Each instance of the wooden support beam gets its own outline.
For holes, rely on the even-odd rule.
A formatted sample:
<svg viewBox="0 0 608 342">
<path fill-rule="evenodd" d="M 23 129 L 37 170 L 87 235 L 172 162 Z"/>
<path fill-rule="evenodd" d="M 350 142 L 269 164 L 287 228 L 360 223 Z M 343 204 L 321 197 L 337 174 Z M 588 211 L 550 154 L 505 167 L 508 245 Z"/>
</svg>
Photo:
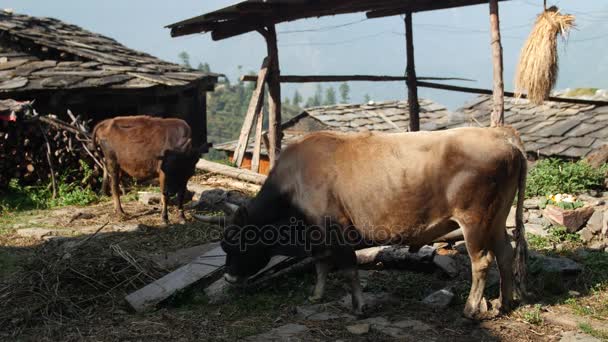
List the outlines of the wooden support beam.
<svg viewBox="0 0 608 342">
<path fill-rule="evenodd" d="M 239 139 L 234 152 L 234 157 L 233 159 L 236 163 L 237 168 L 241 166 L 247 147 L 250 133 L 254 120 L 259 112 L 260 112 L 263 104 L 263 97 L 264 85 L 267 80 L 269 66 L 271 62 L 267 56 L 264 60 L 258 76 L 258 81 L 255 89 L 252 95 L 250 102 L 243 124 L 240 134 Z"/>
<path fill-rule="evenodd" d="M 275 164 L 279 156 L 281 149 L 282 132 L 281 131 L 281 100 L 280 77 L 279 58 L 276 31 L 273 24 L 262 31 L 266 40 L 269 60 L 269 75 L 267 80 L 269 95 L 269 104 L 268 137 L 270 148 L 268 152 L 271 170 Z"/>
<path fill-rule="evenodd" d="M 241 169 L 201 159 L 196 163 L 196 168 L 208 172 L 215 173 L 229 177 L 239 180 L 261 185 L 265 182 L 266 176 L 245 169 Z"/>
<path fill-rule="evenodd" d="M 331 82 L 365 81 L 366 82 L 380 82 L 403 81 L 407 80 L 407 76 L 389 76 L 381 75 L 377 76 L 373 75 L 281 75 L 279 78 L 280 83 L 308 83 Z M 418 77 L 417 80 L 448 80 L 471 81 L 476 81 L 471 79 L 454 77 Z M 257 82 L 257 75 L 242 75 L 239 80 L 246 82 Z"/>
<path fill-rule="evenodd" d="M 501 40 L 500 32 L 498 0 L 490 0 L 490 19 L 491 39 L 493 62 L 493 110 L 491 116 L 491 127 L 504 125 L 504 92 L 503 69 L 503 60 Z"/>
<path fill-rule="evenodd" d="M 366 13 L 367 18 L 378 18 L 404 14 L 408 12 L 413 12 L 411 13 L 444 9 L 467 6 L 480 4 L 484 4 L 488 0 L 443 0 L 441 1 L 414 1 L 406 2 L 406 5 L 400 6 L 396 4 L 390 4 L 384 8 L 372 10 Z M 509 1 L 507 0 L 498 0 L 501 1 Z"/>
<path fill-rule="evenodd" d="M 406 45 L 407 63 L 406 70 L 408 94 L 408 102 L 410 121 L 410 132 L 419 131 L 420 126 L 419 117 L 420 108 L 418 100 L 417 81 L 416 76 L 414 56 L 414 49 L 412 21 L 412 13 L 408 12 L 405 16 Z"/>
<path fill-rule="evenodd" d="M 264 117 L 263 112 L 263 107 L 257 115 L 256 121 L 255 132 L 255 137 L 253 153 L 251 165 L 251 171 L 259 173 L 260 155 L 262 140 L 263 118 Z"/>
<path fill-rule="evenodd" d="M 494 90 L 487 89 L 475 88 L 458 86 L 450 85 L 428 82 L 418 82 L 418 87 L 437 89 L 450 91 L 454 91 L 468 93 L 479 94 L 492 95 Z M 599 101 L 567 98 L 553 97 L 549 97 L 548 101 L 567 103 L 580 104 L 602 106 L 608 106 L 608 101 Z M 505 91 L 504 94 L 509 97 L 515 97 L 515 93 Z M 526 94 L 522 94 L 520 98 L 527 98 Z"/>
</svg>

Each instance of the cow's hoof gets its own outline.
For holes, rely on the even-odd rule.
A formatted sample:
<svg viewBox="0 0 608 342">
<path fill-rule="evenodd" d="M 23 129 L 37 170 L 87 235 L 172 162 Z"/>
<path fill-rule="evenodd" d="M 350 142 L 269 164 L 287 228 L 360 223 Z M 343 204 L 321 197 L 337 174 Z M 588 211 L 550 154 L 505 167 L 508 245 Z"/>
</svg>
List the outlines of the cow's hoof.
<svg viewBox="0 0 608 342">
<path fill-rule="evenodd" d="M 186 218 L 184 217 L 180 217 L 177 222 L 178 224 L 185 225 L 186 223 Z"/>
<path fill-rule="evenodd" d="M 118 213 L 115 213 L 115 217 L 117 221 L 125 221 L 129 219 L 129 217 L 126 213 L 122 212 Z"/>
<path fill-rule="evenodd" d="M 364 318 L 368 316 L 369 312 L 370 311 L 368 306 L 366 305 L 362 305 L 356 308 L 353 308 L 353 314 L 359 318 Z"/>
<path fill-rule="evenodd" d="M 478 306 L 476 307 L 472 306 L 467 303 L 465 306 L 463 314 L 464 314 L 464 316 L 470 319 L 477 320 L 481 320 L 489 318 L 488 315 L 488 307 L 487 302 L 485 298 L 482 298 Z"/>
</svg>

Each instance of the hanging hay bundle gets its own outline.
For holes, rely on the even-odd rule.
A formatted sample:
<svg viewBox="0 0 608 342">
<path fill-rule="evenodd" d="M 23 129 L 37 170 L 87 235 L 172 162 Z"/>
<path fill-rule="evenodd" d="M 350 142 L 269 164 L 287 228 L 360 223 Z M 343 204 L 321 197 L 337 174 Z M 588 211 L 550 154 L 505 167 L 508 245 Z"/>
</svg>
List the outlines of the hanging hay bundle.
<svg viewBox="0 0 608 342">
<path fill-rule="evenodd" d="M 565 38 L 568 32 L 574 25 L 575 16 L 560 14 L 557 7 L 552 6 L 538 16 L 534 27 L 521 52 L 520 58 L 515 77 L 515 82 L 516 96 L 520 97 L 522 93 L 527 92 L 527 96 L 530 101 L 535 104 L 542 104 L 545 99 L 547 99 L 557 80 L 558 68 L 557 37 L 560 33 Z"/>
</svg>

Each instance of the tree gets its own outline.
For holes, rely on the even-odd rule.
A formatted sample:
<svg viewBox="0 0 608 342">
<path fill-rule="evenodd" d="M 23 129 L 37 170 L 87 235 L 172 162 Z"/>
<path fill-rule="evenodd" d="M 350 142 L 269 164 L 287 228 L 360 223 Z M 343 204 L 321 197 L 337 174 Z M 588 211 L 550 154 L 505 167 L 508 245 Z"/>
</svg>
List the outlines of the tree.
<svg viewBox="0 0 608 342">
<path fill-rule="evenodd" d="M 182 65 L 186 66 L 184 67 L 192 68 L 191 64 L 190 63 L 190 57 L 188 53 L 184 51 L 182 51 L 178 56 L 181 60 L 182 61 Z"/>
<path fill-rule="evenodd" d="M 300 104 L 303 100 L 301 94 L 297 91 L 299 90 L 295 90 L 293 97 L 293 99 L 292 103 L 297 106 L 301 105 Z"/>
<path fill-rule="evenodd" d="M 211 71 L 210 67 L 208 63 L 203 63 L 199 62 L 197 69 L 198 70 L 205 73 L 211 73 Z"/>
<path fill-rule="evenodd" d="M 322 102 L 322 87 L 319 83 L 318 85 L 317 83 L 316 88 L 313 98 L 313 106 L 321 106 Z"/>
<path fill-rule="evenodd" d="M 364 102 L 367 103 L 371 101 L 371 98 L 369 94 L 365 94 L 364 97 Z"/>
<path fill-rule="evenodd" d="M 348 103 L 350 99 L 349 96 L 350 91 L 350 87 L 346 81 L 339 86 L 339 90 L 341 98 L 341 102 L 344 103 Z"/>
<path fill-rule="evenodd" d="M 336 93 L 333 87 L 330 87 L 326 89 L 324 105 L 335 105 L 336 103 Z"/>
</svg>

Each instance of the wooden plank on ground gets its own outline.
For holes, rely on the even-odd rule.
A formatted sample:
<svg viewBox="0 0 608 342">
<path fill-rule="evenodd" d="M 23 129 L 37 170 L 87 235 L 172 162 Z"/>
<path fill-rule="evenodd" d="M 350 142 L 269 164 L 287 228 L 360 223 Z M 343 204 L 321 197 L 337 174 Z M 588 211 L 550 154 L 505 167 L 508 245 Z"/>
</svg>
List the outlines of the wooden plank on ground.
<svg viewBox="0 0 608 342">
<path fill-rule="evenodd" d="M 220 174 L 226 176 L 240 180 L 250 182 L 256 184 L 263 184 L 266 179 L 266 176 L 250 171 L 251 170 L 240 169 L 217 163 L 212 162 L 202 159 L 196 164 L 197 168 L 208 172 Z"/>
<path fill-rule="evenodd" d="M 263 108 L 261 108 L 257 115 L 255 130 L 255 137 L 253 153 L 251 167 L 251 171 L 259 173 L 260 156 L 262 136 L 263 116 Z"/>
<path fill-rule="evenodd" d="M 126 296 L 125 298 L 132 308 L 138 312 L 143 312 L 153 307 L 178 291 L 188 287 L 200 281 L 204 278 L 211 279 L 223 272 L 225 261 L 225 254 L 221 247 L 218 246 L 171 273 Z"/>
<path fill-rule="evenodd" d="M 263 104 L 263 93 L 266 82 L 269 61 L 266 57 L 264 60 L 258 76 L 258 81 L 255 89 L 252 95 L 240 134 L 238 142 L 234 152 L 234 159 L 236 162 L 236 166 L 239 167 L 242 165 L 242 161 L 247 148 L 250 133 L 252 125 L 257 113 L 260 112 Z"/>
</svg>

